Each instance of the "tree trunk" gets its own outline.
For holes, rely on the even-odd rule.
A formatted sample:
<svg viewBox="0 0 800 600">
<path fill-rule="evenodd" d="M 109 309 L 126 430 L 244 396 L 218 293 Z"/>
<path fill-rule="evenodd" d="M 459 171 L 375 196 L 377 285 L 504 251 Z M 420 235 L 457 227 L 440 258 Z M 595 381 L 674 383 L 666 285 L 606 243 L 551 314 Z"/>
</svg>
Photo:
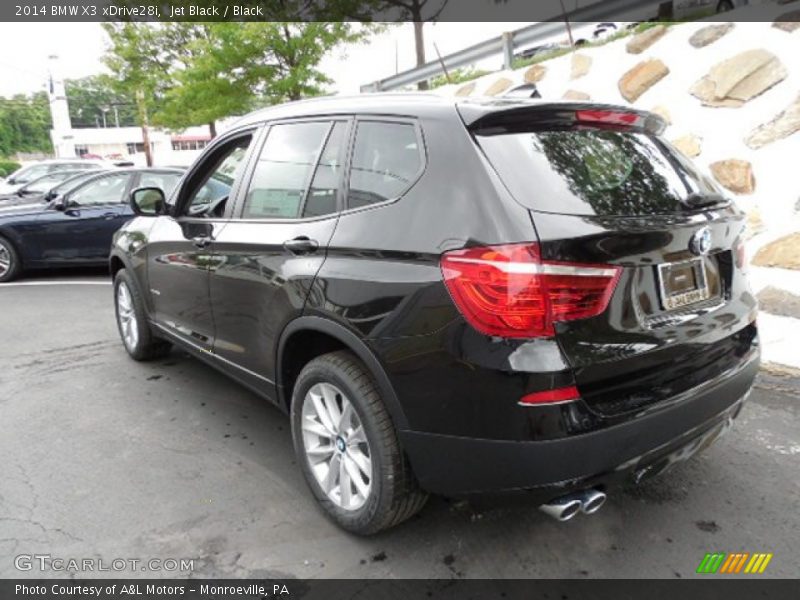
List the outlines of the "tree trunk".
<svg viewBox="0 0 800 600">
<path fill-rule="evenodd" d="M 144 94 L 140 89 L 136 95 L 137 106 L 139 113 L 139 118 L 142 132 L 143 142 L 146 164 L 149 167 L 153 166 L 153 160 L 149 136 L 148 119 L 147 108 L 144 99 Z"/>
<path fill-rule="evenodd" d="M 216 124 L 214 120 L 210 121 L 208 125 L 211 139 L 214 139 L 217 135 Z"/>
<path fill-rule="evenodd" d="M 153 160 L 149 136 L 149 130 L 148 126 L 144 125 L 141 127 L 142 131 L 143 141 L 146 164 L 149 168 L 153 166 Z"/>
<path fill-rule="evenodd" d="M 413 21 L 415 39 L 416 59 L 417 67 L 423 66 L 426 61 L 425 54 L 423 26 L 425 21 L 421 21 L 421 15 L 418 14 L 413 16 L 417 19 Z M 425 80 L 418 82 L 417 86 L 419 90 L 429 90 L 428 80 Z"/>
</svg>

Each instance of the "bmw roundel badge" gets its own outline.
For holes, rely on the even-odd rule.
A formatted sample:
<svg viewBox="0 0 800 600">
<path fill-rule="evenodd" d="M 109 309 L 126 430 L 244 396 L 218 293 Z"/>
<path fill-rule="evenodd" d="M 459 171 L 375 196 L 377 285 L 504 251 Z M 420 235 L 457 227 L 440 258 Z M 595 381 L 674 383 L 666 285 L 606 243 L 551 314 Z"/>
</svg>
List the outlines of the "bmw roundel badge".
<svg viewBox="0 0 800 600">
<path fill-rule="evenodd" d="M 689 248 L 695 255 L 701 256 L 707 254 L 711 248 L 712 240 L 711 230 L 708 227 L 704 227 L 697 231 L 692 237 L 690 241 Z"/>
</svg>

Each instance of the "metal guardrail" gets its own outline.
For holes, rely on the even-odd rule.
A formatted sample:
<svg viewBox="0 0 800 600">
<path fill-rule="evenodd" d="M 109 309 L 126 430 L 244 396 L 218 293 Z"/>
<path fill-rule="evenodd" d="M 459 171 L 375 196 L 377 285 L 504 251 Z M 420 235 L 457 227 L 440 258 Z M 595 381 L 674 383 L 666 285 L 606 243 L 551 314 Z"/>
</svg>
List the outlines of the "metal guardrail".
<svg viewBox="0 0 800 600">
<path fill-rule="evenodd" d="M 509 68 L 515 50 L 523 46 L 545 41 L 557 35 L 566 33 L 563 15 L 559 14 L 546 21 L 520 28 L 505 35 L 484 41 L 426 64 L 368 84 L 361 85 L 361 93 L 393 90 L 425 80 L 443 73 L 442 64 L 449 70 L 469 65 L 481 60 L 500 54 L 504 55 L 505 68 Z M 656 8 L 660 2 L 656 0 L 601 0 L 596 3 L 567 13 L 567 17 L 571 23 L 602 21 L 611 19 L 639 9 Z"/>
</svg>

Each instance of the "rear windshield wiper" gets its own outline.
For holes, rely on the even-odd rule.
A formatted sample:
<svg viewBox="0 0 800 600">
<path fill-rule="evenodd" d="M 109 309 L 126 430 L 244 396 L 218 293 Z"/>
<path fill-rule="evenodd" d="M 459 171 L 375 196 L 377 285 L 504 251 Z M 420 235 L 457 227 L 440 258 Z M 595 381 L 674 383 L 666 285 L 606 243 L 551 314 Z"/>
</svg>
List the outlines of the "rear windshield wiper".
<svg viewBox="0 0 800 600">
<path fill-rule="evenodd" d="M 714 205 L 725 204 L 729 201 L 724 195 L 716 193 L 709 193 L 691 192 L 686 198 L 682 200 L 683 203 L 693 208 Z"/>
</svg>

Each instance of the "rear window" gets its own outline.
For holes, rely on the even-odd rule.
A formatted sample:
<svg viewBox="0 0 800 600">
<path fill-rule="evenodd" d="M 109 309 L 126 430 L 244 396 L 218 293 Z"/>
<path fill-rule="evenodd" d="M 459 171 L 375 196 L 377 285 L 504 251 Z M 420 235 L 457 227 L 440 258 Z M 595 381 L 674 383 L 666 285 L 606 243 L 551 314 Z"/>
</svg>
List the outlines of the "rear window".
<svg viewBox="0 0 800 600">
<path fill-rule="evenodd" d="M 479 144 L 505 184 L 516 199 L 531 210 L 564 214 L 609 216 L 624 215 L 642 215 L 679 212 L 689 207 L 683 202 L 691 194 L 713 195 L 720 192 L 710 179 L 702 174 L 682 155 L 662 140 L 649 133 L 634 131 L 584 129 L 526 132 L 476 136 Z"/>
<path fill-rule="evenodd" d="M 422 166 L 422 159 L 415 126 L 408 123 L 400 123 L 369 121 L 361 121 L 357 127 L 349 184 L 348 208 L 361 207 L 398 198 L 407 191 L 419 173 Z"/>
</svg>

